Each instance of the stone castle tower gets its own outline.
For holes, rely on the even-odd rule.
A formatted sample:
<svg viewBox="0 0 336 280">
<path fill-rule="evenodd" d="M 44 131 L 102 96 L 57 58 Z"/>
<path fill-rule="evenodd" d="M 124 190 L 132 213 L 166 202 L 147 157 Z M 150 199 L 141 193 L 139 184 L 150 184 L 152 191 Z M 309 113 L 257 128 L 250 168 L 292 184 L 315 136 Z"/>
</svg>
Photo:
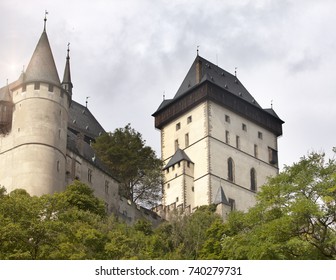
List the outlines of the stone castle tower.
<svg viewBox="0 0 336 280">
<path fill-rule="evenodd" d="M 95 195 L 104 201 L 107 213 L 112 213 L 129 224 L 139 219 L 148 219 L 154 224 L 160 223 L 161 219 L 153 212 L 137 205 L 119 195 L 119 183 L 110 171 L 95 154 L 91 144 L 99 135 L 106 132 L 87 107 L 72 100 L 72 93 L 73 85 L 71 80 L 69 48 L 68 46 L 64 72 L 62 82 L 59 77 L 47 35 L 45 18 L 44 28 L 27 68 L 17 80 L 0 88 L 0 186 L 4 186 L 8 193 L 17 188 L 25 189 L 29 194 L 38 196 L 62 191 L 75 180 L 79 180 L 93 189 Z"/>
<path fill-rule="evenodd" d="M 162 158 L 165 162 L 164 173 L 165 181 L 163 189 L 162 205 L 155 210 L 161 215 L 168 218 L 170 210 L 179 209 L 183 212 L 192 213 L 198 206 L 216 204 L 218 213 L 225 217 L 227 213 L 235 209 L 245 211 L 255 204 L 255 194 L 266 181 L 268 177 L 278 174 L 278 150 L 277 139 L 282 133 L 282 122 L 273 109 L 263 109 L 241 83 L 238 78 L 198 55 L 173 99 L 164 100 L 154 114 L 155 120 L 155 127 L 161 130 L 161 144 Z"/>
<path fill-rule="evenodd" d="M 10 192 L 13 188 L 20 187 L 25 188 L 30 194 L 39 195 L 63 190 L 65 185 L 65 174 L 66 158 L 68 114 L 72 95 L 72 85 L 70 76 L 69 51 L 67 58 L 63 82 L 60 81 L 50 46 L 45 25 L 44 29 L 26 70 L 21 75 L 17 81 L 1 89 L 0 94 L 1 113 L 0 118 L 1 133 L 0 140 L 0 174 L 1 182 Z"/>
</svg>

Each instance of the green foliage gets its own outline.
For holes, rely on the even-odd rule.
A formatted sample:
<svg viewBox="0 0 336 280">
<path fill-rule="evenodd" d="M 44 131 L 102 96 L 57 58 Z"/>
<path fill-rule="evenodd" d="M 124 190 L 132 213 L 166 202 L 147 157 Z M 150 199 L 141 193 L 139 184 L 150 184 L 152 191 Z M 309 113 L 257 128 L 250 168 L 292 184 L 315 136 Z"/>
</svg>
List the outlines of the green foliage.
<svg viewBox="0 0 336 280">
<path fill-rule="evenodd" d="M 105 214 L 101 213 L 104 209 L 101 202 L 95 197 L 89 187 L 77 182 L 69 186 L 65 192 L 59 194 L 49 195 L 45 195 L 41 197 L 32 197 L 24 190 L 16 189 L 9 194 L 0 196 L 0 259 L 93 259 L 102 257 L 106 240 L 107 228 L 104 222 Z"/>
<path fill-rule="evenodd" d="M 224 224 L 221 219 L 215 212 L 215 205 L 201 207 L 191 215 L 176 215 L 154 229 L 147 220 L 139 220 L 133 225 L 128 225 L 112 217 L 107 217 L 104 211 L 103 203 L 95 197 L 89 187 L 76 181 L 63 192 L 39 197 L 31 196 L 24 190 L 16 190 L 6 195 L 5 188 L 0 188 L 0 259 L 286 259 L 336 259 L 336 163 L 332 160 L 325 162 L 324 155 L 312 153 L 292 166 L 286 168 L 277 176 L 271 179 L 258 194 L 257 204 L 246 213 L 235 211 L 231 213 Z"/>
<path fill-rule="evenodd" d="M 233 259 L 336 259 L 336 206 L 335 202 L 336 196 L 336 163 L 332 160 L 325 162 L 323 154 L 311 153 L 292 166 L 286 166 L 283 172 L 270 180 L 262 189 L 258 195 L 257 205 L 249 210 L 248 213 L 232 213 L 224 226 L 223 239 L 221 245 L 222 258 Z"/>
<path fill-rule="evenodd" d="M 66 190 L 59 194 L 59 198 L 66 206 L 71 207 L 75 207 L 81 210 L 89 211 L 98 215 L 105 218 L 106 213 L 105 209 L 104 202 L 97 198 L 94 194 L 93 190 L 83 183 L 79 181 L 74 181 L 71 185 L 67 186 Z"/>
<path fill-rule="evenodd" d="M 154 205 L 159 199 L 161 194 L 162 178 L 162 161 L 158 159 L 153 149 L 146 145 L 140 133 L 131 128 L 130 123 L 123 128 L 118 128 L 112 133 L 107 133 L 97 138 L 93 146 L 98 156 L 108 167 L 120 182 L 120 194 L 126 198 L 143 205 Z"/>
</svg>

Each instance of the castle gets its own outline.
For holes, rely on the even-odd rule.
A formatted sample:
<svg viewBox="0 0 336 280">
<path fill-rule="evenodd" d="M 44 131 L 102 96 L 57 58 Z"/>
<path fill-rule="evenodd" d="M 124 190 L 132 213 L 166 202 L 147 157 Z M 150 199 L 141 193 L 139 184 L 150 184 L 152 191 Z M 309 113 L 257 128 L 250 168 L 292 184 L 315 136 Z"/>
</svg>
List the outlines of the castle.
<svg viewBox="0 0 336 280">
<path fill-rule="evenodd" d="M 67 52 L 62 82 L 59 77 L 47 35 L 45 17 L 44 22 L 44 28 L 27 68 L 16 81 L 9 83 L 0 89 L 0 185 L 5 187 L 9 192 L 16 188 L 24 188 L 29 194 L 38 196 L 62 191 L 75 180 L 79 180 L 92 188 L 96 196 L 104 200 L 107 212 L 116 214 L 127 222 L 131 222 L 144 216 L 154 222 L 160 218 L 152 212 L 139 206 L 119 196 L 119 183 L 94 153 L 90 143 L 97 137 L 105 132 L 103 128 L 91 113 L 88 108 L 72 100 L 73 85 L 71 79 L 69 45 Z"/>
<path fill-rule="evenodd" d="M 94 153 L 90 143 L 105 131 L 87 107 L 72 100 L 73 86 L 71 79 L 69 47 L 68 47 L 62 81 L 60 80 L 47 35 L 45 17 L 44 28 L 27 68 L 16 81 L 9 83 L 0 89 L 0 185 L 5 187 L 9 192 L 16 188 L 24 188 L 32 195 L 39 195 L 63 191 L 68 184 L 77 179 L 92 187 L 96 196 L 104 200 L 108 212 L 115 214 L 130 222 L 142 217 L 148 218 L 155 223 L 162 217 L 168 219 L 171 212 L 177 210 L 183 213 L 191 213 L 200 206 L 213 204 L 217 205 L 217 211 L 223 218 L 234 209 L 245 211 L 255 204 L 255 194 L 269 177 L 278 174 L 278 149 L 277 140 L 282 134 L 282 121 L 272 108 L 263 109 L 241 83 L 236 75 L 231 74 L 198 55 L 173 99 L 164 100 L 153 115 L 155 119 L 155 127 L 161 131 L 161 151 L 164 162 L 164 180 L 162 204 L 154 209 L 156 213 L 137 206 L 119 195 L 119 183 Z"/>
<path fill-rule="evenodd" d="M 213 204 L 217 205 L 217 211 L 224 219 L 230 211 L 235 210 L 245 211 L 255 204 L 256 193 L 269 177 L 278 174 L 278 147 L 277 140 L 282 134 L 282 127 L 283 121 L 278 117 L 273 108 L 263 109 L 246 89 L 236 75 L 231 74 L 197 54 L 195 60 L 174 97 L 163 101 L 154 114 L 155 120 L 155 127 L 161 131 L 161 146 L 162 158 L 165 163 L 164 172 L 165 182 L 163 188 L 163 194 L 162 205 L 157 207 L 156 211 L 163 217 L 168 218 L 170 213 L 177 210 L 183 213 L 191 213 L 200 206 Z"/>
</svg>

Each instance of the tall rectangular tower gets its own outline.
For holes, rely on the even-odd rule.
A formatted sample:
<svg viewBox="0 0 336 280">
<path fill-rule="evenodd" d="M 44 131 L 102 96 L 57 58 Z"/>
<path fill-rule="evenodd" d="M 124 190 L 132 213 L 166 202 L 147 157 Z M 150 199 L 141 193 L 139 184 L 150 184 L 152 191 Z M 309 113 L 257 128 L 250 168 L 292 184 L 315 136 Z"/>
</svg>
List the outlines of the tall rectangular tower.
<svg viewBox="0 0 336 280">
<path fill-rule="evenodd" d="M 197 56 L 185 78 L 173 99 L 164 100 L 155 113 L 155 127 L 161 130 L 161 144 L 162 158 L 165 163 L 164 171 L 165 180 L 163 191 L 162 211 L 164 215 L 176 208 L 189 212 L 193 212 L 195 208 L 204 205 L 216 204 L 219 212 L 223 215 L 233 209 L 245 211 L 255 204 L 255 194 L 266 181 L 269 176 L 278 175 L 278 150 L 277 139 L 282 133 L 282 126 L 283 122 L 272 109 L 262 109 L 256 101 L 240 82 L 238 78 L 201 57 Z"/>
</svg>

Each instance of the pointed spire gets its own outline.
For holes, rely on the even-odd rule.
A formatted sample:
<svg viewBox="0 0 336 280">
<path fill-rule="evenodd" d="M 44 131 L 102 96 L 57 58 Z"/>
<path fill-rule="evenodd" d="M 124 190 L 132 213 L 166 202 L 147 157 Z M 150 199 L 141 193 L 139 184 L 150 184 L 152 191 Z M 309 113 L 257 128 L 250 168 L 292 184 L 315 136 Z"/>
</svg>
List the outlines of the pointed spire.
<svg viewBox="0 0 336 280">
<path fill-rule="evenodd" d="M 63 78 L 62 84 L 64 89 L 69 92 L 70 96 L 72 94 L 72 90 L 73 86 L 71 80 L 70 63 L 70 56 L 69 54 L 70 50 L 69 45 L 70 47 L 70 43 L 68 43 L 67 54 L 66 59 L 66 63 Z"/>
<path fill-rule="evenodd" d="M 25 82 L 36 82 L 34 81 L 51 83 L 56 85 L 60 85 L 60 81 L 55 63 L 49 42 L 47 34 L 45 30 L 46 26 L 46 14 L 45 19 L 44 29 L 40 38 L 30 61 L 26 70 L 25 77 Z"/>
<path fill-rule="evenodd" d="M 221 185 L 220 186 L 217 191 L 217 193 L 214 199 L 214 202 L 213 203 L 217 205 L 217 204 L 221 204 L 230 205 L 230 204 L 227 199 L 223 189 Z"/>
<path fill-rule="evenodd" d="M 46 32 L 46 28 L 47 16 L 48 12 L 49 11 L 45 10 L 45 14 L 44 23 L 44 32 Z"/>
</svg>

